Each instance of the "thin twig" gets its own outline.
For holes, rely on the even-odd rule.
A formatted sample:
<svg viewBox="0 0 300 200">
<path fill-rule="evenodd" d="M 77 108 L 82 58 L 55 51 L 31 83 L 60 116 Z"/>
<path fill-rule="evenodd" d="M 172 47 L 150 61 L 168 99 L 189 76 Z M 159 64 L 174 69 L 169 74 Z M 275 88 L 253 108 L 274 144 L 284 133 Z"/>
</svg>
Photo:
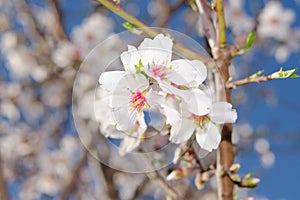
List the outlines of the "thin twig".
<svg viewBox="0 0 300 200">
<path fill-rule="evenodd" d="M 221 0 L 215 0 L 214 3 L 215 9 L 217 16 L 217 45 L 220 47 L 224 47 L 226 44 L 226 27 L 224 13 L 223 5 L 223 1 Z"/>
<path fill-rule="evenodd" d="M 231 82 L 227 82 L 226 84 L 226 88 L 236 88 L 237 86 L 244 85 L 246 84 L 255 82 L 259 83 L 265 81 L 273 80 L 274 79 L 270 76 L 272 75 L 265 75 L 263 76 L 253 77 L 249 77 L 239 80 Z"/>
<path fill-rule="evenodd" d="M 180 197 L 180 195 L 167 183 L 165 179 L 155 168 L 151 160 L 145 155 L 146 156 L 143 156 L 145 163 L 151 168 L 149 169 L 153 169 L 154 177 L 158 182 L 163 189 L 171 196 L 176 199 L 179 199 Z M 149 179 L 153 179 L 149 174 L 148 172 L 148 175 Z"/>
<path fill-rule="evenodd" d="M 64 40 L 68 39 L 68 37 L 64 28 L 63 23 L 63 14 L 60 8 L 58 0 L 51 0 L 49 1 L 52 6 L 54 10 L 55 15 L 57 20 L 56 19 L 57 25 L 57 30 L 58 36 L 59 38 Z"/>
<path fill-rule="evenodd" d="M 76 184 L 78 178 L 79 178 L 81 171 L 85 165 L 86 161 L 87 163 L 88 154 L 88 150 L 86 149 L 85 148 L 82 156 L 80 160 L 75 168 L 73 172 L 73 174 L 69 182 L 62 191 L 60 200 L 66 200 L 74 188 Z"/>
<path fill-rule="evenodd" d="M 204 28 L 204 34 L 209 44 L 210 48 L 212 48 L 215 46 L 216 34 L 215 29 L 212 18 L 211 12 L 211 8 L 207 5 L 207 1 L 205 0 L 196 0 L 196 6 L 197 4 L 199 14 L 202 19 L 203 24 Z"/>
<path fill-rule="evenodd" d="M 113 12 L 129 22 L 130 23 L 137 27 L 141 29 L 147 34 L 152 37 L 155 37 L 158 33 L 158 32 L 152 29 L 144 23 L 128 13 L 108 0 L 98 0 L 99 2 Z M 175 49 L 179 51 L 188 57 L 192 59 L 197 59 L 202 61 L 206 63 L 211 63 L 212 61 L 212 59 L 208 57 L 201 55 L 198 53 L 186 47 L 182 44 L 177 42 L 174 42 L 174 49 Z"/>
</svg>

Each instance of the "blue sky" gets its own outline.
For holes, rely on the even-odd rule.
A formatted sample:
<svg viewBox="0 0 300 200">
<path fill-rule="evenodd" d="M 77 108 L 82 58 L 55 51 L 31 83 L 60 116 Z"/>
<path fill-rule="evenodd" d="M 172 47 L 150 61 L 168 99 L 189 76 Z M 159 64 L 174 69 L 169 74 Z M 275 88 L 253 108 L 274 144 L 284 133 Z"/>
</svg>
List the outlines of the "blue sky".
<svg viewBox="0 0 300 200">
<path fill-rule="evenodd" d="M 255 103 L 250 105 L 250 110 L 245 117 L 241 117 L 240 122 L 249 121 L 254 128 L 264 125 L 268 126 L 271 134 L 273 133 L 280 136 L 280 140 L 271 140 L 271 148 L 274 152 L 276 156 L 276 161 L 274 166 L 270 169 L 263 169 L 260 165 L 258 155 L 253 151 L 239 156 L 242 166 L 242 172 L 252 171 L 262 178 L 262 182 L 254 192 L 272 199 L 289 199 L 294 200 L 300 199 L 299 181 L 300 177 L 300 173 L 298 167 L 300 164 L 300 103 L 300 79 L 291 79 L 289 80 L 278 80 L 266 83 L 256 84 L 252 84 L 248 87 L 250 96 L 254 98 Z M 69 0 L 64 0 L 62 3 L 62 8 L 65 14 L 65 28 L 69 34 L 73 26 L 81 23 L 84 18 L 92 9 L 86 0 L 79 0 L 75 1 Z M 281 65 L 276 62 L 274 58 L 267 58 L 260 63 L 267 73 L 275 71 L 281 67 L 292 68 L 300 65 L 300 57 L 299 53 L 293 54 L 287 62 Z M 272 91 L 278 96 L 278 105 L 273 107 L 268 105 L 263 99 L 258 97 L 259 86 Z M 182 7 L 171 19 L 170 28 L 181 31 L 184 26 L 184 22 L 182 18 L 186 7 Z M 296 12 L 297 18 L 294 26 L 300 26 L 300 5 L 295 3 L 295 1 L 291 0 L 289 1 L 282 1 L 284 6 L 291 8 Z M 152 24 L 154 19 L 146 14 L 147 9 L 144 4 L 138 3 L 140 7 L 138 17 L 143 21 Z M 125 30 L 122 26 L 124 20 L 111 13 L 109 15 L 116 21 L 116 32 Z M 291 133 L 295 133 L 295 137 L 291 137 Z M 195 39 L 199 39 L 199 37 L 192 35 Z M 13 191 L 16 188 L 10 187 Z M 243 111 L 237 111 L 243 114 Z M 130 2 L 138 2 L 136 1 L 127 1 Z M 242 105 L 246 107 L 249 105 Z"/>
</svg>

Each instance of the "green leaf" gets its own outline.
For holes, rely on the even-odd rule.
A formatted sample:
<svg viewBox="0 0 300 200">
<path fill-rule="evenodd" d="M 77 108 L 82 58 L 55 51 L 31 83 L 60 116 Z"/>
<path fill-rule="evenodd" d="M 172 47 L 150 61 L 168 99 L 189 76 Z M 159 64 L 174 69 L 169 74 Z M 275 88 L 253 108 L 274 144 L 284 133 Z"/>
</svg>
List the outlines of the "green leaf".
<svg viewBox="0 0 300 200">
<path fill-rule="evenodd" d="M 256 187 L 257 185 L 260 181 L 260 179 L 256 178 L 250 178 L 248 179 L 247 180 L 247 186 L 252 187 Z"/>
<path fill-rule="evenodd" d="M 122 26 L 133 33 L 138 35 L 142 34 L 142 31 L 137 29 L 136 28 L 135 26 L 128 22 L 126 22 L 122 24 Z"/>
<path fill-rule="evenodd" d="M 229 173 L 230 179 L 234 182 L 240 182 L 241 180 L 240 176 L 238 174 L 232 173 L 230 175 Z"/>
<path fill-rule="evenodd" d="M 239 55 L 244 53 L 250 49 L 250 48 L 253 44 L 256 38 L 253 32 L 251 32 L 253 31 L 249 32 L 245 46 L 244 45 L 243 49 L 239 50 L 237 54 Z"/>
<path fill-rule="evenodd" d="M 137 74 L 139 73 L 145 75 L 143 76 L 148 77 L 146 73 L 144 72 L 142 68 L 144 67 L 142 62 L 140 58 L 138 65 L 136 65 L 134 66 Z"/>
<path fill-rule="evenodd" d="M 235 172 L 237 172 L 240 168 L 240 164 L 236 163 L 237 164 L 232 164 L 229 170 Z"/>
<path fill-rule="evenodd" d="M 262 75 L 264 71 L 265 70 L 261 70 L 257 72 L 250 76 L 250 78 L 254 78 L 262 76 Z"/>
<path fill-rule="evenodd" d="M 295 73 L 298 71 L 298 68 L 295 68 L 290 70 L 286 70 L 284 71 L 281 67 L 280 70 L 271 74 L 271 78 L 273 79 L 277 79 L 292 78 L 298 78 L 299 76 L 299 75 Z"/>
</svg>

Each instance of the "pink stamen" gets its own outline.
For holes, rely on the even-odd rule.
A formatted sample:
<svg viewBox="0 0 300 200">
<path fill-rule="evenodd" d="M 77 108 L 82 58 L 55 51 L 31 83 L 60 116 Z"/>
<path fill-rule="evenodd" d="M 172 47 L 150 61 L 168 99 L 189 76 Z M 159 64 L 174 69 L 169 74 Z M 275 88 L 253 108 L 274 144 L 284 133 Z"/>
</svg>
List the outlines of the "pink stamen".
<svg viewBox="0 0 300 200">
<path fill-rule="evenodd" d="M 147 102 L 146 98 L 142 92 L 138 91 L 134 93 L 133 93 L 130 99 L 130 103 L 133 108 L 139 110 L 137 111 L 141 111 L 143 107 L 147 104 Z"/>
<path fill-rule="evenodd" d="M 161 80 L 165 78 L 166 76 L 165 70 L 164 67 L 153 67 L 152 70 L 151 69 L 153 75 L 160 78 Z"/>
<path fill-rule="evenodd" d="M 196 126 L 203 127 L 205 123 L 210 121 L 210 119 L 207 115 L 199 116 L 195 114 L 192 114 L 192 116 L 195 122 Z"/>
</svg>

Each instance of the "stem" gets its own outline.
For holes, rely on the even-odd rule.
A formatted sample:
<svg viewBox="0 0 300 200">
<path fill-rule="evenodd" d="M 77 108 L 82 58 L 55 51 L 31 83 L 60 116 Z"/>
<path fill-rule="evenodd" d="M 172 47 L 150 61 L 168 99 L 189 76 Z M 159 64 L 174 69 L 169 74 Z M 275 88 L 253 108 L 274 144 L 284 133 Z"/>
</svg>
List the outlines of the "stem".
<svg viewBox="0 0 300 200">
<path fill-rule="evenodd" d="M 198 8 L 198 10 L 200 17 L 202 17 L 203 24 L 204 28 L 204 33 L 210 47 L 211 48 L 213 48 L 215 46 L 215 42 L 216 34 L 215 29 L 212 18 L 211 13 L 212 9 L 207 5 L 207 1 L 205 0 L 197 0 L 195 1 Z"/>
<path fill-rule="evenodd" d="M 149 173 L 145 175 L 147 175 L 149 179 L 153 179 L 153 178 L 157 179 L 158 182 L 163 189 L 171 196 L 175 199 L 179 199 L 180 197 L 180 195 L 167 183 L 165 179 L 155 168 L 153 164 L 149 158 L 145 155 L 146 156 L 143 156 L 145 162 L 148 166 L 154 170 L 154 175 L 156 176 L 152 177 Z"/>
<path fill-rule="evenodd" d="M 52 4 L 54 11 L 57 23 L 57 33 L 59 38 L 63 40 L 69 39 L 68 38 L 68 37 L 65 30 L 64 31 L 63 22 L 63 14 L 60 8 L 58 0 L 50 0 L 49 2 Z"/>
<path fill-rule="evenodd" d="M 264 76 L 253 77 L 249 77 L 239 80 L 231 82 L 226 83 L 226 88 L 235 88 L 240 85 L 244 85 L 250 83 L 255 82 L 259 83 L 265 81 L 273 80 L 273 79 L 270 75 L 268 76 L 264 75 Z"/>
<path fill-rule="evenodd" d="M 217 16 L 217 43 L 219 47 L 224 47 L 226 44 L 226 27 L 224 15 L 223 3 L 222 0 L 215 0 L 215 8 Z"/>
<path fill-rule="evenodd" d="M 223 4 L 222 0 L 215 0 L 214 2 L 217 19 L 217 25 L 216 29 L 217 35 L 217 46 L 212 49 L 213 56 L 216 61 L 217 66 L 220 71 L 215 71 L 216 89 L 217 87 L 217 101 L 226 101 L 231 103 L 231 91 L 229 88 L 225 88 L 225 94 L 224 91 L 224 84 L 228 81 L 230 77 L 229 70 L 229 66 L 232 58 L 231 56 L 230 47 L 226 43 L 226 26 L 224 16 Z M 232 124 L 224 124 L 221 134 L 221 142 L 217 154 L 217 168 L 216 173 L 218 188 L 218 200 L 233 200 L 233 194 L 234 184 L 228 176 L 222 176 L 220 172 L 225 169 L 229 169 L 232 164 L 233 164 L 235 155 L 235 148 L 233 147 L 231 139 L 232 135 Z"/>
<path fill-rule="evenodd" d="M 116 5 L 108 0 L 98 0 L 99 2 L 110 10 L 124 19 L 135 26 L 141 29 L 147 34 L 152 37 L 154 37 L 158 34 L 160 34 L 158 32 L 152 29 L 144 23 L 128 13 L 121 8 L 116 6 Z M 186 56 L 192 59 L 197 59 L 202 61 L 206 63 L 209 63 L 213 61 L 208 57 L 203 56 L 192 50 L 186 47 L 182 44 L 177 42 L 174 42 L 174 48 L 182 53 Z"/>
<path fill-rule="evenodd" d="M 73 172 L 73 175 L 69 182 L 66 186 L 61 193 L 61 200 L 66 200 L 72 191 L 76 184 L 78 178 L 79 178 L 81 171 L 82 170 L 84 166 L 87 161 L 88 155 L 88 151 L 85 149 L 81 158 Z"/>
</svg>

